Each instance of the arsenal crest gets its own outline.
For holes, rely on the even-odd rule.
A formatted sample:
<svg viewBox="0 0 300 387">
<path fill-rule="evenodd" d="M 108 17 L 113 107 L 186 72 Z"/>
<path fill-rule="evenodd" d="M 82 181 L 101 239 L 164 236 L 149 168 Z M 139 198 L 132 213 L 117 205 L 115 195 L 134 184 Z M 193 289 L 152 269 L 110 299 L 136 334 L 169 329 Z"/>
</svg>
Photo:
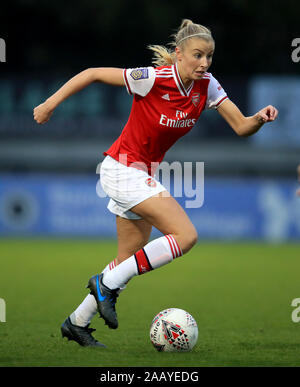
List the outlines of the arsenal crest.
<svg viewBox="0 0 300 387">
<path fill-rule="evenodd" d="M 193 93 L 192 96 L 192 103 L 195 105 L 193 106 L 197 106 L 199 104 L 200 100 L 200 93 Z"/>
<path fill-rule="evenodd" d="M 145 181 L 146 184 L 150 187 L 156 187 L 156 183 L 154 179 L 152 178 L 147 178 Z"/>
</svg>

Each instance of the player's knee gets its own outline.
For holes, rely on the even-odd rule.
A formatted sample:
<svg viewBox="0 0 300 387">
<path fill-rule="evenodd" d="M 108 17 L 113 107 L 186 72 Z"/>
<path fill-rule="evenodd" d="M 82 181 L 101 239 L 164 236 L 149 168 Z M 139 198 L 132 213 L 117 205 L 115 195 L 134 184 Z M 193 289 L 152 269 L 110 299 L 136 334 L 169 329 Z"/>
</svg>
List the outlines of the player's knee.
<svg viewBox="0 0 300 387">
<path fill-rule="evenodd" d="M 198 234 L 196 229 L 194 228 L 196 227 L 190 227 L 189 230 L 185 230 L 185 232 L 177 237 L 178 238 L 178 242 L 180 246 L 183 253 L 184 254 L 186 253 L 197 243 L 198 239 Z"/>
<path fill-rule="evenodd" d="M 197 242 L 198 240 L 198 234 L 196 230 L 197 229 L 193 229 L 186 238 L 186 242 L 184 250 L 184 253 L 188 252 Z"/>
</svg>

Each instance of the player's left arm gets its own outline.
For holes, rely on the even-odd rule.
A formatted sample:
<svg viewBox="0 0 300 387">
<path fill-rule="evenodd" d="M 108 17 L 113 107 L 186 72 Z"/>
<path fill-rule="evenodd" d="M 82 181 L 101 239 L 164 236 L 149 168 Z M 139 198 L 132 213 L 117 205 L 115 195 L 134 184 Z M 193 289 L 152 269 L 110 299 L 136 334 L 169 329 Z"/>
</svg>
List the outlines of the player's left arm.
<svg viewBox="0 0 300 387">
<path fill-rule="evenodd" d="M 265 123 L 274 121 L 278 114 L 278 110 L 271 105 L 265 107 L 252 116 L 245 117 L 236 105 L 230 100 L 226 99 L 217 109 L 219 113 L 226 121 L 239 136 L 247 137 L 252 135 L 258 131 Z"/>
</svg>

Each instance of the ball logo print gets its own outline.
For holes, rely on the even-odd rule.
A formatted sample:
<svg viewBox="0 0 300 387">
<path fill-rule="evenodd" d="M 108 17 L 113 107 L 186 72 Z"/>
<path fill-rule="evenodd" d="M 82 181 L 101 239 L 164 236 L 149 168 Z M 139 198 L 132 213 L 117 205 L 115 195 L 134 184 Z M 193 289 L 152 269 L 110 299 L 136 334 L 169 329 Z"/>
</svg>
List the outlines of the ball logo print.
<svg viewBox="0 0 300 387">
<path fill-rule="evenodd" d="M 0 322 L 6 322 L 6 304 L 4 299 L 0 298 Z"/>
<path fill-rule="evenodd" d="M 158 313 L 153 320 L 150 329 L 150 340 L 157 351 L 162 352 L 187 352 L 192 350 L 196 343 L 198 338 L 198 329 L 197 324 L 193 317 L 189 313 L 184 310 L 176 308 L 169 308 Z"/>
<path fill-rule="evenodd" d="M 187 335 L 180 325 L 164 320 L 162 320 L 162 325 L 164 334 L 164 338 L 168 341 L 169 344 L 174 346 L 179 350 L 189 350 L 189 344 L 188 340 Z"/>
</svg>

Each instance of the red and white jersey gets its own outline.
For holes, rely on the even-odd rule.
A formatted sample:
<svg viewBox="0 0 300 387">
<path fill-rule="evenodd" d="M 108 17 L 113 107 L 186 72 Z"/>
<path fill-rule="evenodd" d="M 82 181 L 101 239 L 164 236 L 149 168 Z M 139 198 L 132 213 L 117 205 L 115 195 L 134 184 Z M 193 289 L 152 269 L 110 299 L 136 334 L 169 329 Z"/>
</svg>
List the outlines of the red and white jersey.
<svg viewBox="0 0 300 387">
<path fill-rule="evenodd" d="M 227 94 L 210 72 L 206 74 L 199 80 L 193 81 L 189 88 L 185 89 L 177 68 L 177 64 L 168 66 L 150 67 L 131 69 L 125 69 L 123 73 L 126 86 L 128 93 L 134 96 L 131 112 L 128 120 L 120 136 L 103 155 L 109 155 L 118 161 L 127 165 L 131 165 L 146 170 L 153 175 L 153 167 L 151 171 L 151 163 L 156 166 L 162 161 L 167 150 L 180 138 L 191 130 L 204 109 L 218 108 L 227 98 Z"/>
</svg>

